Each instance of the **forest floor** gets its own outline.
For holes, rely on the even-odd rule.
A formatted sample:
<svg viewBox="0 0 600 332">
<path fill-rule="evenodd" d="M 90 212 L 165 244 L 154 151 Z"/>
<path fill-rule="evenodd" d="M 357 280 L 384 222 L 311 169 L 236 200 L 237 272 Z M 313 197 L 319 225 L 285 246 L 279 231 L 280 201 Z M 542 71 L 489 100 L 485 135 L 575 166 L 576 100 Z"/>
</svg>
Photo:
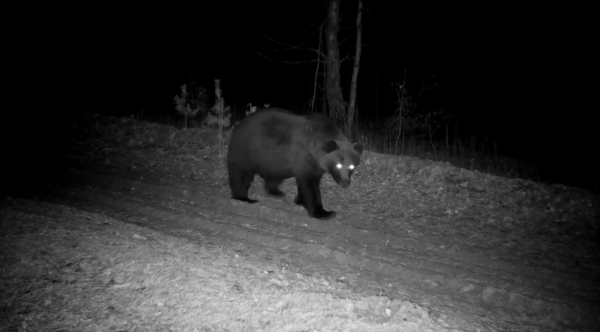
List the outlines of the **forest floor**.
<svg viewBox="0 0 600 332">
<path fill-rule="evenodd" d="M 287 196 L 280 200 L 266 195 L 257 176 L 249 195 L 261 202 L 252 205 L 230 199 L 227 174 L 215 129 L 179 129 L 132 119 L 88 116 L 75 120 L 63 137 L 65 167 L 40 188 L 2 196 L 0 203 L 0 331 L 428 331 L 594 331 L 600 327 L 600 199 L 592 193 L 578 188 L 498 177 L 421 159 L 383 155 L 366 151 L 348 189 L 340 189 L 327 174 L 321 184 L 324 208 L 338 212 L 336 218 L 326 221 L 309 218 L 304 209 L 292 203 L 297 189 L 291 179 L 281 186 Z"/>
</svg>

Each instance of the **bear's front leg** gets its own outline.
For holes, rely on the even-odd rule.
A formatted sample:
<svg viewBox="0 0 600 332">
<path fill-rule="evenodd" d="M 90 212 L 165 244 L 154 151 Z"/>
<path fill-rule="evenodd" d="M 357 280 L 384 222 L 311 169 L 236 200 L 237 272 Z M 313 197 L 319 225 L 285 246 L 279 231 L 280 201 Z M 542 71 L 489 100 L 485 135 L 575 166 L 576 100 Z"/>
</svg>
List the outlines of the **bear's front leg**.
<svg viewBox="0 0 600 332">
<path fill-rule="evenodd" d="M 327 211 L 323 208 L 321 200 L 320 185 L 321 176 L 305 176 L 303 177 L 296 177 L 296 179 L 298 190 L 298 195 L 295 199 L 295 203 L 299 205 L 303 205 L 307 210 L 309 216 L 315 218 L 325 220 L 332 219 L 335 215 L 335 211 Z"/>
<path fill-rule="evenodd" d="M 257 203 L 259 200 L 250 199 L 248 196 L 248 191 L 252 182 L 254 178 L 254 173 L 250 172 L 239 166 L 234 163 L 229 162 L 228 166 L 229 176 L 229 182 L 231 190 L 232 198 L 238 200 L 252 204 Z"/>
</svg>

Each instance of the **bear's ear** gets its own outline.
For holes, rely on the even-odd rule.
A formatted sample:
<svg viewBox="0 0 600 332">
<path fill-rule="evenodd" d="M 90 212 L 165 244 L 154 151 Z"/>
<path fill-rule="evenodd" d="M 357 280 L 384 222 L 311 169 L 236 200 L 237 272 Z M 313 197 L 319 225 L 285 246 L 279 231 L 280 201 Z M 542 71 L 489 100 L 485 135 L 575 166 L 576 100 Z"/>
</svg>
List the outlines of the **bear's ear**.
<svg viewBox="0 0 600 332">
<path fill-rule="evenodd" d="M 354 149 L 359 155 L 363 155 L 362 154 L 364 150 L 364 146 L 362 142 L 355 142 L 354 145 Z"/>
<path fill-rule="evenodd" d="M 338 146 L 336 142 L 333 140 L 329 140 L 322 145 L 322 150 L 326 153 L 330 153 L 336 150 L 338 150 Z"/>
</svg>

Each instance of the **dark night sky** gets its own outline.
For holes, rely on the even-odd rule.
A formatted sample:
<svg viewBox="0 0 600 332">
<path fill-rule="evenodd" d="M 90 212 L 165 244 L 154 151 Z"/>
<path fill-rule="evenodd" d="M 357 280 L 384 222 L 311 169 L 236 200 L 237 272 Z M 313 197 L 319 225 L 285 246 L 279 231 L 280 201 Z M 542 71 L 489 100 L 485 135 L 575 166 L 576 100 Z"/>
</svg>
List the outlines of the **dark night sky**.
<svg viewBox="0 0 600 332">
<path fill-rule="evenodd" d="M 363 59 L 359 84 L 359 106 L 362 113 L 373 112 L 375 64 L 379 64 L 383 101 L 394 101 L 390 83 L 400 80 L 406 67 L 408 86 L 417 86 L 434 75 L 441 87 L 442 106 L 461 116 L 464 122 L 472 127 L 491 126 L 506 149 L 517 155 L 527 156 L 549 166 L 547 171 L 580 174 L 579 182 L 596 181 L 597 134 L 595 116 L 599 108 L 590 98 L 597 93 L 597 26 L 591 18 L 592 7 L 527 7 L 502 4 L 423 6 L 366 1 L 363 22 Z M 169 108 L 173 96 L 187 80 L 190 63 L 195 81 L 211 88 L 213 79 L 221 78 L 225 98 L 230 101 L 259 103 L 270 102 L 273 106 L 300 107 L 309 99 L 314 68 L 309 65 L 287 65 L 264 59 L 252 51 L 291 61 L 312 59 L 308 51 L 274 52 L 277 46 L 263 37 L 260 32 L 286 43 L 295 44 L 307 41 L 314 47 L 316 39 L 315 30 L 304 22 L 319 25 L 326 14 L 326 1 L 307 0 L 239 4 L 227 2 L 196 7 L 160 8 L 82 8 L 81 15 L 52 23 L 60 29 L 52 29 L 52 33 L 40 32 L 42 39 L 51 39 L 48 48 L 73 75 L 68 75 L 72 84 L 64 86 L 65 93 L 75 86 L 89 109 L 135 114 L 143 107 L 147 113 Z M 341 36 L 354 36 L 353 23 L 356 17 L 357 1 L 343 0 L 341 6 L 344 30 Z M 354 40 L 350 39 L 341 50 L 354 49 Z M 381 104 L 382 111 L 396 108 L 393 104 Z M 51 63 L 54 56 L 40 60 Z M 343 73 L 342 80 L 349 80 L 349 75 Z"/>
</svg>

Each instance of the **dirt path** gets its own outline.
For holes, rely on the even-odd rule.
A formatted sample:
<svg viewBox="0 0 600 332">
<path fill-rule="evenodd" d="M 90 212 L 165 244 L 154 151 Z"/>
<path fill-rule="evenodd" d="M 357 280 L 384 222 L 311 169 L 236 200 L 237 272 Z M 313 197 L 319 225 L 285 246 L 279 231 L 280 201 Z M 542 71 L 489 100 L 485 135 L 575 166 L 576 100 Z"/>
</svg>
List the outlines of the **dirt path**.
<svg viewBox="0 0 600 332">
<path fill-rule="evenodd" d="M 430 315 L 440 327 L 460 331 L 592 331 L 600 329 L 600 247 L 597 240 L 600 235 L 600 200 L 590 192 L 558 185 L 550 186 L 459 169 L 447 164 L 412 158 L 403 158 L 365 152 L 349 189 L 341 191 L 329 177 L 325 177 L 322 186 L 324 207 L 338 212 L 336 218 L 326 222 L 308 218 L 305 211 L 292 203 L 296 189 L 291 180 L 281 186 L 287 196 L 281 200 L 266 197 L 258 180 L 251 189 L 250 196 L 261 201 L 251 205 L 231 200 L 224 166 L 218 156 L 220 151 L 214 131 L 199 129 L 179 131 L 171 127 L 125 119 L 88 116 L 74 122 L 64 139 L 66 158 L 77 166 L 45 189 L 41 199 L 57 202 L 181 236 L 200 234 L 221 243 L 231 242 L 283 268 L 327 278 L 342 297 L 384 295 L 392 299 L 409 300 L 429 309 Z"/>
<path fill-rule="evenodd" d="M 303 210 L 291 204 L 289 196 L 284 201 L 261 197 L 261 204 L 251 205 L 231 200 L 223 178 L 210 180 L 210 175 L 199 186 L 199 179 L 175 178 L 153 172 L 96 167 L 92 170 L 74 170 L 63 184 L 50 187 L 44 195 L 48 199 L 117 217 L 122 220 L 176 234 L 199 233 L 247 244 L 248 250 L 259 251 L 279 263 L 306 274 L 326 276 L 341 289 L 347 290 L 339 296 L 366 295 L 386 295 L 391 298 L 411 300 L 429 308 L 437 323 L 452 330 L 511 330 L 544 331 L 593 330 L 599 328 L 598 293 L 598 280 L 593 268 L 558 259 L 550 260 L 540 257 L 535 261 L 523 253 L 491 243 L 487 248 L 475 245 L 468 238 L 450 237 L 425 230 L 412 228 L 398 216 L 397 220 L 389 220 L 389 210 L 383 217 L 375 213 L 343 212 L 336 219 L 326 222 L 308 218 Z M 460 223 L 459 219 L 445 218 L 444 223 Z M 261 189 L 257 188 L 250 196 L 258 196 Z M 286 192 L 290 192 L 291 185 L 287 185 Z"/>
</svg>

